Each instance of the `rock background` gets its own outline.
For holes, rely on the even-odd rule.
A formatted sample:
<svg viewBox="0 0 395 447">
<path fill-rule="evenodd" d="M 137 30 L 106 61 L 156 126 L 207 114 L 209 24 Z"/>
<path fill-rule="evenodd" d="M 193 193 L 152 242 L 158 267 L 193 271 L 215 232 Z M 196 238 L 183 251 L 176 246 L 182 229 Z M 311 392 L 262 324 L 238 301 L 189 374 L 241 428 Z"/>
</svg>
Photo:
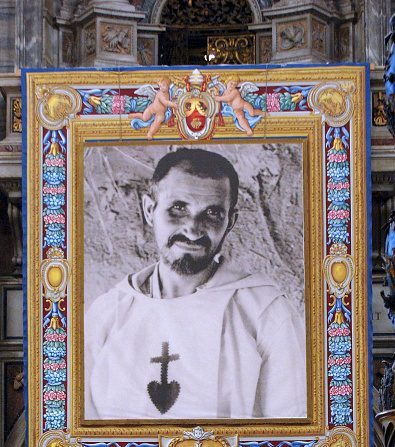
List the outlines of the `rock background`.
<svg viewBox="0 0 395 447">
<path fill-rule="evenodd" d="M 239 203 L 239 219 L 224 245 L 223 254 L 237 261 L 237 265 L 250 272 L 262 271 L 270 275 L 282 290 L 295 301 L 299 308 L 303 309 L 304 268 L 303 261 L 303 211 L 302 146 L 297 144 L 223 144 L 219 145 L 198 145 L 202 148 L 221 153 L 233 163 L 240 177 Z M 157 260 L 156 247 L 150 227 L 145 222 L 141 205 L 141 197 L 147 191 L 150 177 L 157 162 L 167 151 L 175 150 L 177 146 L 160 146 L 153 145 L 141 147 L 94 147 L 85 149 L 84 170 L 85 292 L 85 303 L 88 308 L 96 297 L 108 290 L 128 273 L 135 272 Z"/>
</svg>

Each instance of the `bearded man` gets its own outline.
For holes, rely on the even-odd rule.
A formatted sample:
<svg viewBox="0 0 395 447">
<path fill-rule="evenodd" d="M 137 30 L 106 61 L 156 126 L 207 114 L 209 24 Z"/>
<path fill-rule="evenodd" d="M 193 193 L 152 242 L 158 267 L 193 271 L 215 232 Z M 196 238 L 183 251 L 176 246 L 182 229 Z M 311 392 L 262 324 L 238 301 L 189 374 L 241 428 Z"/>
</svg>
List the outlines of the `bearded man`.
<svg viewBox="0 0 395 447">
<path fill-rule="evenodd" d="M 159 162 L 153 175 L 150 194 L 143 197 L 143 208 L 146 221 L 152 227 L 158 249 L 159 261 L 137 273 L 129 275 L 107 293 L 98 298 L 88 310 L 85 320 L 85 419 L 268 418 L 307 417 L 305 327 L 289 300 L 276 288 L 272 280 L 261 274 L 250 274 L 239 270 L 220 254 L 223 243 L 237 221 L 238 175 L 230 162 L 221 155 L 200 149 L 181 148 L 164 156 Z"/>
</svg>

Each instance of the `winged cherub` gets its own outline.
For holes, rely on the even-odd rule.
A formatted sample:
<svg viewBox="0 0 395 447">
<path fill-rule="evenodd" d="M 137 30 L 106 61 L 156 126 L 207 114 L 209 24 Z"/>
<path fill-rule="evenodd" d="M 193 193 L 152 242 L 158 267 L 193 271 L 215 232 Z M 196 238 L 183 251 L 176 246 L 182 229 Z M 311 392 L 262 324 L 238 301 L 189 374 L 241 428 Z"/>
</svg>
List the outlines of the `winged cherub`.
<svg viewBox="0 0 395 447">
<path fill-rule="evenodd" d="M 252 135 L 253 132 L 245 116 L 244 111 L 247 111 L 251 117 L 258 116 L 264 116 L 265 112 L 261 110 L 253 108 L 253 107 L 248 101 L 244 100 L 241 93 L 238 89 L 239 79 L 237 78 L 230 78 L 227 83 L 225 91 L 223 92 L 221 96 L 214 96 L 215 101 L 219 102 L 223 102 L 231 106 L 238 121 L 242 129 L 246 131 L 247 135 Z"/>
<path fill-rule="evenodd" d="M 167 107 L 171 107 L 177 109 L 178 105 L 174 102 L 170 100 L 169 90 L 171 82 L 169 78 L 163 78 L 158 81 L 159 91 L 154 90 L 151 86 L 144 86 L 135 92 L 140 93 L 153 99 L 153 102 L 142 112 L 129 113 L 129 118 L 139 118 L 146 122 L 150 120 L 154 115 L 154 118 L 147 134 L 147 139 L 152 140 L 153 136 L 156 134 L 164 120 Z"/>
</svg>

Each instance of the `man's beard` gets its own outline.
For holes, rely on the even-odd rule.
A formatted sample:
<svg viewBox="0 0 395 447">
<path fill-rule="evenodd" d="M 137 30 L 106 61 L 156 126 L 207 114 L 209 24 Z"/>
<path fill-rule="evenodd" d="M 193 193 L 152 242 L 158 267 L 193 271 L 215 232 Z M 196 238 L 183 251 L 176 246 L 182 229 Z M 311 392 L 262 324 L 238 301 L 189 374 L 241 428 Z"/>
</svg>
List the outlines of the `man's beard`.
<svg viewBox="0 0 395 447">
<path fill-rule="evenodd" d="M 206 235 L 194 241 L 192 241 L 185 236 L 180 234 L 178 234 L 169 238 L 169 240 L 165 248 L 161 251 L 162 258 L 166 264 L 170 266 L 172 270 L 180 275 L 194 275 L 208 268 L 211 264 L 221 245 L 214 250 L 211 250 L 212 245 L 210 240 Z M 200 246 L 205 248 L 205 254 L 200 256 L 195 256 L 189 253 L 185 253 L 182 257 L 175 259 L 170 250 L 173 244 L 178 241 L 185 243 L 192 246 Z"/>
</svg>

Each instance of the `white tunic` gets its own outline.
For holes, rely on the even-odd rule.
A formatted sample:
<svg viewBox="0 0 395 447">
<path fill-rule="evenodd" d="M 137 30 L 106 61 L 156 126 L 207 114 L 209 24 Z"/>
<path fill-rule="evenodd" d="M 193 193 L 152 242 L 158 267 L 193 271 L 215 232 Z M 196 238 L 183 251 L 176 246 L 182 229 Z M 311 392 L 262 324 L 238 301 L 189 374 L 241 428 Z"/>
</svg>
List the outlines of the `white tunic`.
<svg viewBox="0 0 395 447">
<path fill-rule="evenodd" d="M 306 375 L 305 326 L 289 301 L 261 274 L 251 275 L 230 271 L 222 264 L 210 281 L 190 295 L 168 299 L 156 299 L 143 294 L 140 287 L 150 276 L 153 291 L 159 289 L 157 271 L 154 264 L 133 276 L 130 285 L 127 277 L 107 293 L 99 297 L 85 315 L 85 419 L 210 418 L 263 418 L 306 417 Z"/>
</svg>

